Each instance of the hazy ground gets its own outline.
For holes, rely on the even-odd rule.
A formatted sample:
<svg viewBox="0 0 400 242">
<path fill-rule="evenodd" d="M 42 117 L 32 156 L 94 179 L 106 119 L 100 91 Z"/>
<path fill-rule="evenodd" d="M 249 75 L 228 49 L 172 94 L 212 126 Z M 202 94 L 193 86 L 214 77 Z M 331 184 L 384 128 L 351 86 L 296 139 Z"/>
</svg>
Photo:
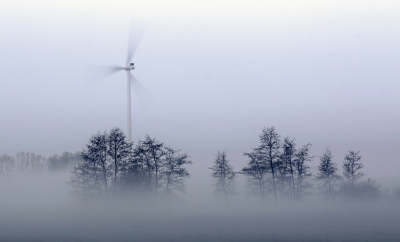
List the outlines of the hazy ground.
<svg viewBox="0 0 400 242">
<path fill-rule="evenodd" d="M 237 199 L 228 206 L 213 199 L 208 192 L 200 203 L 192 199 L 176 200 L 166 203 L 165 198 L 161 196 L 158 201 L 125 199 L 117 201 L 89 201 L 83 202 L 72 197 L 68 192 L 68 174 L 47 174 L 39 176 L 15 176 L 8 178 L 0 177 L 0 241 L 400 241 L 400 210 L 394 201 L 339 203 L 310 201 L 299 204 L 289 203 L 274 205 L 272 201 L 262 205 L 255 199 Z"/>
</svg>

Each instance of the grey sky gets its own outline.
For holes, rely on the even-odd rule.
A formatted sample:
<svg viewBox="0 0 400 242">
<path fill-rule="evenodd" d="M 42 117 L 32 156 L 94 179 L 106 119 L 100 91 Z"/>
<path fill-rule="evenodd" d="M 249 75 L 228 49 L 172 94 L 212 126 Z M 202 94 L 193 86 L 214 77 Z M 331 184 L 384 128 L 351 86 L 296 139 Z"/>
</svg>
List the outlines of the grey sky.
<svg viewBox="0 0 400 242">
<path fill-rule="evenodd" d="M 398 107 L 399 99 L 400 18 L 398 1 L 144 1 L 1 1 L 0 6 L 0 109 L 0 153 L 12 154 L 23 150 L 48 155 L 66 150 L 80 150 L 92 134 L 117 126 L 126 129 L 126 79 L 124 71 L 88 87 L 83 70 L 85 64 L 124 65 L 126 56 L 129 22 L 133 17 L 147 24 L 148 29 L 134 57 L 136 77 L 152 92 L 153 100 L 152 107 L 142 110 L 133 97 L 133 137 L 135 141 L 147 133 L 174 147 L 191 152 L 194 160 L 196 154 L 202 154 L 205 160 L 212 158 L 218 149 L 227 149 L 237 169 L 244 165 L 245 159 L 239 155 L 257 145 L 261 127 L 274 125 L 281 135 L 295 137 L 299 145 L 309 142 L 313 144 L 313 152 L 317 157 L 329 144 L 339 163 L 348 149 L 361 150 L 367 169 L 370 173 L 381 164 L 385 165 L 377 174 L 398 174 L 390 166 L 399 167 L 398 156 L 400 111 Z M 196 167 L 206 168 L 211 162 Z"/>
</svg>

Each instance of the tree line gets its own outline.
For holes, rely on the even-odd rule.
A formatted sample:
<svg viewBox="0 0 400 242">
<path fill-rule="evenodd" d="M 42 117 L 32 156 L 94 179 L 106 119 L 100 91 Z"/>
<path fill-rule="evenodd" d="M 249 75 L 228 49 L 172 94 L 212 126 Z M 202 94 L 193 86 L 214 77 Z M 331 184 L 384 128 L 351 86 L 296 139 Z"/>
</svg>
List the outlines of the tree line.
<svg viewBox="0 0 400 242">
<path fill-rule="evenodd" d="M 169 196 L 178 192 L 185 192 L 185 180 L 191 177 L 186 166 L 192 164 L 189 155 L 171 147 L 147 135 L 135 145 L 127 140 L 120 128 L 114 128 L 108 132 L 98 133 L 90 138 L 83 151 L 79 152 L 64 152 L 60 155 L 56 154 L 48 158 L 28 152 L 19 152 L 14 156 L 4 155 L 0 156 L 0 175 L 15 173 L 27 174 L 34 173 L 69 171 L 71 175 L 70 184 L 75 193 L 87 197 L 112 197 L 117 195 L 147 193 L 152 194 L 162 193 Z M 362 165 L 360 151 L 351 150 L 343 157 L 340 174 L 338 164 L 333 161 L 334 156 L 328 147 L 318 158 L 319 162 L 317 174 L 311 174 L 309 163 L 316 158 L 310 155 L 312 145 L 308 143 L 301 146 L 297 145 L 294 138 L 286 137 L 282 139 L 274 127 L 264 127 L 259 137 L 260 144 L 249 152 L 242 153 L 247 159 L 246 165 L 236 172 L 228 159 L 226 151 L 218 151 L 210 168 L 215 194 L 222 197 L 227 201 L 233 196 L 238 194 L 236 183 L 238 176 L 244 176 L 246 180 L 247 193 L 258 197 L 263 201 L 271 200 L 275 202 L 286 200 L 298 201 L 312 194 L 319 194 L 329 199 L 334 200 L 339 197 L 346 198 L 377 198 L 384 195 L 380 185 L 376 182 L 369 178 L 363 180 Z M 400 187 L 390 194 L 400 199 Z"/>
<path fill-rule="evenodd" d="M 36 154 L 32 152 L 19 152 L 14 156 L 4 154 L 0 156 L 0 175 L 8 175 L 12 173 L 30 174 L 39 173 L 49 172 L 70 171 L 75 167 L 81 162 L 81 152 L 75 152 L 73 153 L 66 151 L 61 154 L 62 155 L 55 154 L 47 158 L 44 156 Z"/>
<path fill-rule="evenodd" d="M 186 168 L 191 162 L 188 155 L 166 145 L 147 135 L 144 140 L 139 140 L 136 146 L 126 140 L 124 133 L 118 128 L 113 128 L 109 133 L 105 132 L 92 136 L 84 151 L 81 153 L 82 161 L 72 172 L 70 183 L 75 192 L 84 196 L 99 197 L 112 197 L 117 195 L 137 193 L 145 193 L 156 194 L 161 192 L 169 196 L 175 191 L 185 192 L 185 186 L 184 182 L 190 175 Z"/>
<path fill-rule="evenodd" d="M 274 200 L 275 202 L 285 200 L 301 200 L 305 195 L 310 195 L 315 183 L 317 188 L 316 191 L 327 198 L 334 200 L 339 196 L 347 198 L 378 198 L 382 193 L 380 186 L 376 182 L 369 178 L 365 181 L 359 180 L 365 175 L 361 172 L 362 166 L 360 152 L 351 150 L 343 157 L 342 171 L 342 175 L 339 174 L 337 163 L 333 162 L 333 155 L 328 147 L 319 158 L 318 174 L 313 175 L 310 171 L 310 166 L 307 164 L 314 159 L 310 154 L 311 144 L 308 143 L 298 148 L 294 138 L 286 137 L 282 140 L 274 127 L 268 128 L 263 128 L 259 139 L 261 144 L 250 152 L 244 154 L 248 159 L 247 164 L 239 171 L 235 172 L 227 157 L 226 151 L 218 152 L 211 168 L 216 194 L 221 195 L 226 199 L 230 196 L 236 194 L 235 185 L 235 180 L 238 174 L 244 175 L 247 180 L 247 185 L 250 194 L 257 195 L 264 201 L 268 199 Z M 400 196 L 400 188 L 394 192 L 394 196 Z"/>
<path fill-rule="evenodd" d="M 15 156 L 11 156 L 6 154 L 0 155 L 0 175 L 8 175 L 14 172 L 25 173 L 40 173 L 44 172 L 47 168 L 47 160 L 45 157 L 29 152 L 18 152 Z"/>
<path fill-rule="evenodd" d="M 51 172 L 66 171 L 70 171 L 74 169 L 74 167 L 78 166 L 78 164 L 82 161 L 81 152 L 70 152 L 66 151 L 61 154 L 62 155 L 54 154 L 55 155 L 49 157 L 48 160 L 48 170 Z"/>
</svg>

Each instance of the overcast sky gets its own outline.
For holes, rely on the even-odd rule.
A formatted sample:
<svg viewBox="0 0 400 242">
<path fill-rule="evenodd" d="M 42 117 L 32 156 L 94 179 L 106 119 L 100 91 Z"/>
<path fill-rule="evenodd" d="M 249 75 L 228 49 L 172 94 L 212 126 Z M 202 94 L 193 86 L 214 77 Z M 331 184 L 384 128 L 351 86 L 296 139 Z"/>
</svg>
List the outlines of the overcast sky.
<svg viewBox="0 0 400 242">
<path fill-rule="evenodd" d="M 326 146 L 330 146 L 339 164 L 348 149 L 361 150 L 368 174 L 398 175 L 399 161 L 398 154 L 400 126 L 399 92 L 400 88 L 400 6 L 399 1 L 319 1 L 126 1 L 9 1 L 0 1 L 0 153 L 14 154 L 19 151 L 28 151 L 48 155 L 68 150 L 73 151 L 81 150 L 92 134 L 116 127 L 126 130 L 126 75 L 123 71 L 89 86 L 84 68 L 90 65 L 124 65 L 126 57 L 130 20 L 135 19 L 147 24 L 147 30 L 134 56 L 135 69 L 133 73 L 152 94 L 152 106 L 141 107 L 133 95 L 132 102 L 132 136 L 135 141 L 147 134 L 175 147 L 190 152 L 199 169 L 207 167 L 218 149 L 227 150 L 238 169 L 244 166 L 247 159 L 240 154 L 257 146 L 262 127 L 275 126 L 281 135 L 295 137 L 299 146 L 309 142 L 313 144 L 313 155 L 319 156 Z"/>
</svg>

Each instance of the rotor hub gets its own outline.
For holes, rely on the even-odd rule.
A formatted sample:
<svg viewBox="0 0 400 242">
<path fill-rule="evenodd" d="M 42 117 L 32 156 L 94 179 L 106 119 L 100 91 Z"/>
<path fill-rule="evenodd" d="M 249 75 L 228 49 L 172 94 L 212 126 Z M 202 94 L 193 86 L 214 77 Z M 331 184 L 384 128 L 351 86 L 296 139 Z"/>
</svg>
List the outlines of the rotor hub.
<svg viewBox="0 0 400 242">
<path fill-rule="evenodd" d="M 135 68 L 134 63 L 129 63 L 131 64 L 124 68 L 124 69 L 128 71 L 129 70 L 134 70 Z"/>
</svg>

